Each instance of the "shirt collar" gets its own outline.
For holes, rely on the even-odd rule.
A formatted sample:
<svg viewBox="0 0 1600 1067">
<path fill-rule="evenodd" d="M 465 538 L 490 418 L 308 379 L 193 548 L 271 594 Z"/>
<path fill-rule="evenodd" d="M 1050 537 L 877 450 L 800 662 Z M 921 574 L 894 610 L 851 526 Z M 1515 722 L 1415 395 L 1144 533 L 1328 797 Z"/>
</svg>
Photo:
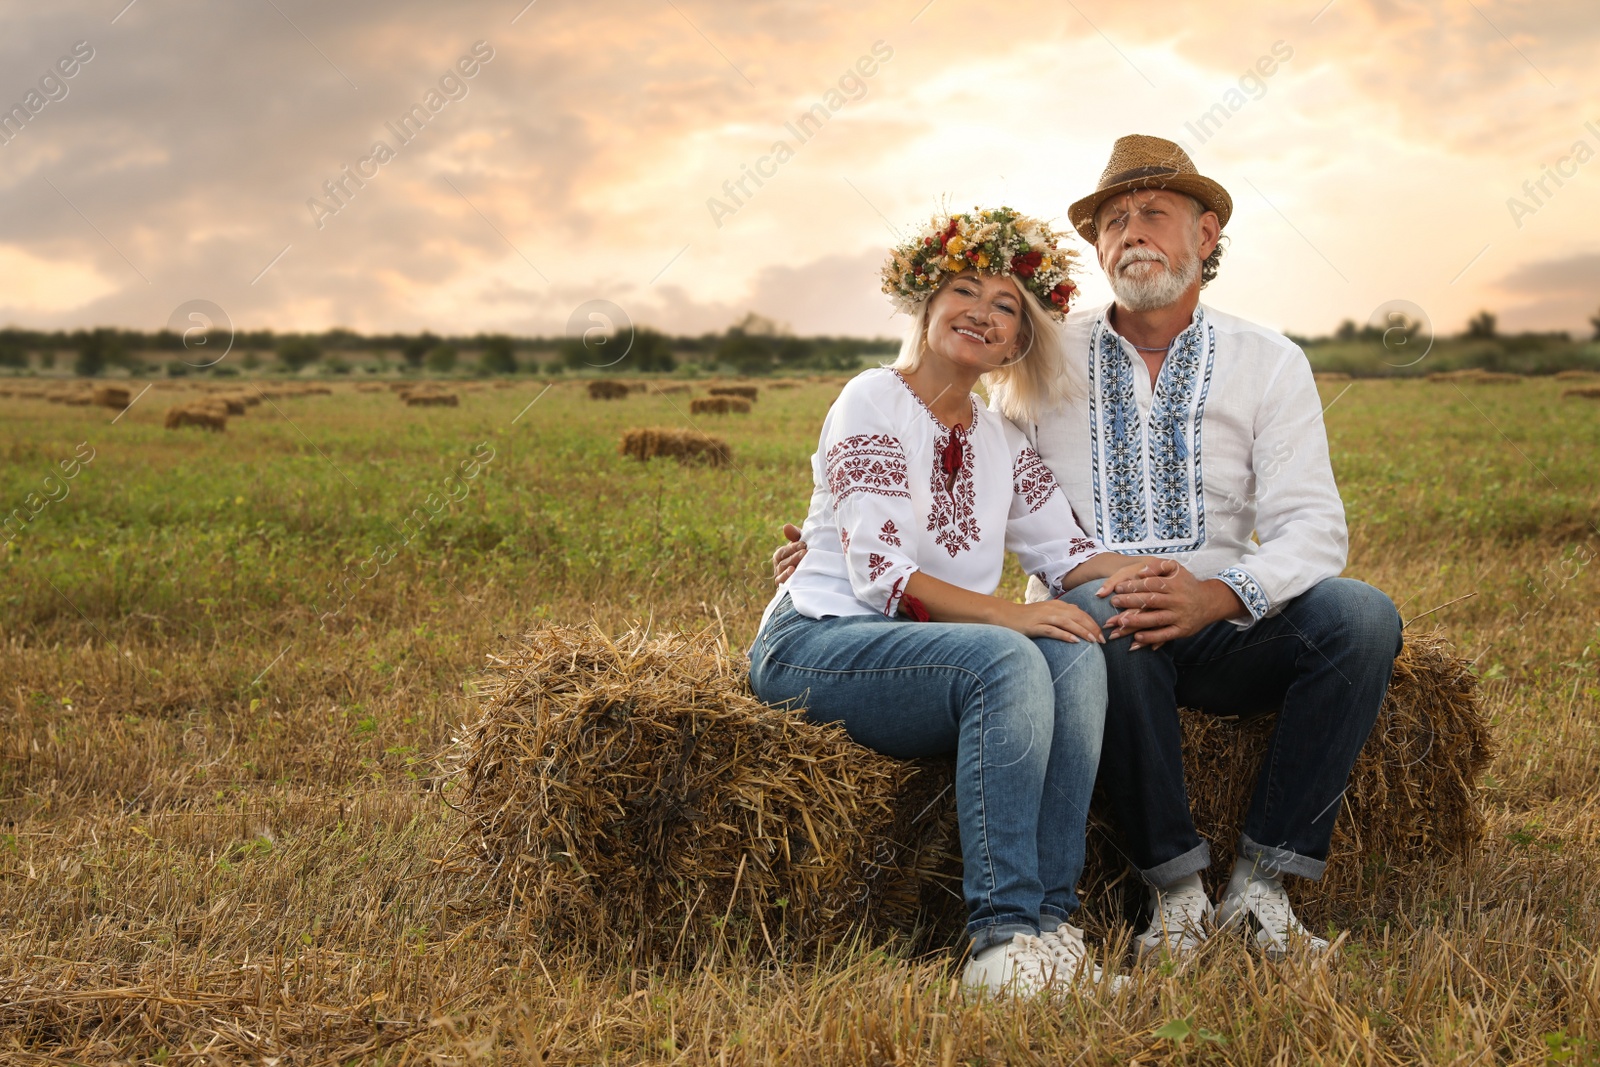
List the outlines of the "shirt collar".
<svg viewBox="0 0 1600 1067">
<path fill-rule="evenodd" d="M 1094 323 L 1094 330 L 1106 332 L 1116 338 L 1125 353 L 1140 351 L 1135 346 L 1120 335 L 1110 321 L 1110 314 L 1115 303 L 1108 303 L 1101 308 Z M 1198 303 L 1192 316 L 1190 324 L 1174 338 L 1169 351 L 1190 333 L 1197 333 L 1203 328 L 1205 319 L 1205 304 Z"/>
</svg>

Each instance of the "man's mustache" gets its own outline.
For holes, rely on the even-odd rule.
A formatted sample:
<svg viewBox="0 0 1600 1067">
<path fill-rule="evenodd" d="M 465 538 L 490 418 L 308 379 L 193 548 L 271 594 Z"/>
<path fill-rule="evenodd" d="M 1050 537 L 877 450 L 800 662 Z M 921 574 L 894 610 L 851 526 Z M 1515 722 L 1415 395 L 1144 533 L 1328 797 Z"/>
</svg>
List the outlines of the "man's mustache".
<svg viewBox="0 0 1600 1067">
<path fill-rule="evenodd" d="M 1171 264 L 1166 256 L 1153 250 L 1145 249 L 1130 249 L 1121 256 L 1116 265 L 1116 269 L 1120 272 L 1132 263 L 1143 262 L 1160 262 L 1166 269 L 1171 270 Z"/>
</svg>

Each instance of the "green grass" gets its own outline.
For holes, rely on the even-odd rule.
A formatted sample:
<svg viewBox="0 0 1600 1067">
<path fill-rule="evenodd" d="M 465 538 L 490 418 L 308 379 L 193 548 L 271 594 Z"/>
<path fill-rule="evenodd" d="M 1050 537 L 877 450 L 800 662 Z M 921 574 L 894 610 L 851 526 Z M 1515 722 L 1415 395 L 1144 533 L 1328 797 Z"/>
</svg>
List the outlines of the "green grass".
<svg viewBox="0 0 1600 1067">
<path fill-rule="evenodd" d="M 1002 1007 L 954 997 L 950 961 L 850 948 L 817 965 L 774 967 L 728 952 L 694 974 L 579 957 L 533 939 L 516 914 L 479 895 L 458 819 L 439 794 L 434 757 L 473 710 L 473 673 L 500 636 L 541 621 L 724 628 L 733 649 L 746 644 L 771 591 L 768 562 L 780 522 L 804 518 L 815 438 L 838 381 L 763 392 L 752 414 L 694 420 L 733 446 L 734 467 L 706 469 L 624 459 L 616 445 L 627 427 L 686 424 L 687 396 L 588 401 L 579 382 L 462 392 L 460 408 L 406 408 L 387 393 L 339 392 L 260 404 L 219 434 L 161 429 L 163 408 L 186 394 L 152 390 L 114 423 L 115 411 L 0 397 L 0 507 L 18 508 L 83 441 L 95 457 L 0 553 L 0 1059 L 18 1062 L 418 1062 L 427 1054 L 464 1062 L 1042 1062 L 1125 1063 L 1414 1062 L 1593 1063 L 1600 1059 L 1600 728 L 1600 478 L 1600 402 L 1562 396 L 1564 382 L 1534 378 L 1512 386 L 1368 379 L 1322 385 L 1334 465 L 1353 529 L 1350 573 L 1388 590 L 1417 626 L 1440 626 L 1482 675 L 1500 750 L 1486 786 L 1490 833 L 1477 855 L 1410 888 L 1398 912 L 1354 922 L 1339 961 L 1320 973 L 1268 968 L 1236 946 L 1220 945 L 1190 974 L 1146 973 L 1129 1001 Z M 407 546 L 402 522 L 486 441 L 494 456 Z M 345 578 L 348 602 L 329 619 L 328 586 Z"/>
</svg>

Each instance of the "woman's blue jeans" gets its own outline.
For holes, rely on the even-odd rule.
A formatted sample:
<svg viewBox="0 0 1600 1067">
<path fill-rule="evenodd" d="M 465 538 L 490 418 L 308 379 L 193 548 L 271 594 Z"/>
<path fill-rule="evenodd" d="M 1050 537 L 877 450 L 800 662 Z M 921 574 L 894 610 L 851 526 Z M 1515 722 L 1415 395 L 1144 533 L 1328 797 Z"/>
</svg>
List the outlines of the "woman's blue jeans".
<svg viewBox="0 0 1600 1067">
<path fill-rule="evenodd" d="M 751 650 L 751 684 L 763 702 L 803 707 L 811 722 L 841 723 L 855 741 L 891 757 L 909 759 L 953 753 L 969 932 L 976 952 L 1022 933 L 1053 929 L 1079 906 L 1074 887 L 1084 864 L 1087 815 L 1098 766 L 1107 697 L 1104 662 L 1099 644 L 1027 637 L 1001 626 L 917 622 L 864 614 L 814 620 L 799 614 L 786 597 L 767 620 Z"/>
</svg>

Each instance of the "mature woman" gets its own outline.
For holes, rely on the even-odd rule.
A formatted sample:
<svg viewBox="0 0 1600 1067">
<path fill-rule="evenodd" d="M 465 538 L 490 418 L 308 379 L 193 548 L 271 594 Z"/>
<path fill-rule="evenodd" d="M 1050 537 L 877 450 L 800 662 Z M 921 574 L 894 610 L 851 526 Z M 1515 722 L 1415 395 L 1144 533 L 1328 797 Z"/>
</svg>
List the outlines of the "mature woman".
<svg viewBox="0 0 1600 1067">
<path fill-rule="evenodd" d="M 1065 921 L 1078 906 L 1074 886 L 1083 865 L 1087 814 L 1098 761 L 1106 695 L 1101 630 L 1085 611 L 1056 599 L 1024 605 L 994 596 L 1008 549 L 1055 591 L 1108 575 L 1130 561 L 1084 536 L 1054 478 L 1006 416 L 1029 418 L 1055 401 L 1061 356 L 1058 324 L 1071 292 L 1070 259 L 1047 226 L 1004 208 L 938 218 L 927 232 L 892 252 L 883 288 L 915 320 L 894 366 L 867 371 L 848 383 L 826 417 L 813 465 L 815 489 L 803 537 L 811 550 L 767 610 L 751 652 L 751 683 L 763 701 L 802 705 L 813 722 L 841 722 L 855 740 L 897 759 L 953 753 L 972 954 L 962 980 L 970 987 L 1035 991 L 1101 980 L 1078 930 Z M 971 394 L 982 378 L 1002 409 L 992 412 Z"/>
</svg>

